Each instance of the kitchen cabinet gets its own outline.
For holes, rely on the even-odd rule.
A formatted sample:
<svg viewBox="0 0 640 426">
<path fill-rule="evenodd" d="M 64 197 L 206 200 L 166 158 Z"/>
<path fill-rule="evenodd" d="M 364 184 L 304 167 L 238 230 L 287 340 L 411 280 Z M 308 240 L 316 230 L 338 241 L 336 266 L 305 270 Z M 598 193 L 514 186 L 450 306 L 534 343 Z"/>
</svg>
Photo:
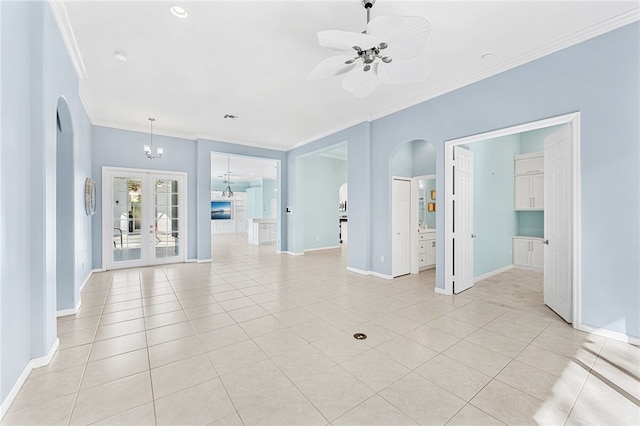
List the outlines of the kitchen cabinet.
<svg viewBox="0 0 640 426">
<path fill-rule="evenodd" d="M 273 244 L 277 242 L 277 225 L 274 219 L 253 219 L 248 221 L 248 239 L 249 243 L 258 245 L 267 244 Z"/>
<path fill-rule="evenodd" d="M 542 238 L 530 237 L 513 237 L 513 262 L 514 266 L 536 269 L 541 270 L 544 268 L 544 246 Z"/>
<path fill-rule="evenodd" d="M 514 209 L 519 211 L 532 210 L 544 210 L 544 154 L 541 152 L 530 154 L 518 155 L 514 157 L 515 183 L 515 204 Z"/>
</svg>

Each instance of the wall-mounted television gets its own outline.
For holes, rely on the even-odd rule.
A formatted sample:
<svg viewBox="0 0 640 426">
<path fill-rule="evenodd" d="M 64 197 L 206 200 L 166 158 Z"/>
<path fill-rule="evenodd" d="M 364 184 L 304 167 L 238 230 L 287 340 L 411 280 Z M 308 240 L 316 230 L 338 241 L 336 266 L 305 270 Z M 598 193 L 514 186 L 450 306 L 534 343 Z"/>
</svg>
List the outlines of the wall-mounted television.
<svg viewBox="0 0 640 426">
<path fill-rule="evenodd" d="M 230 220 L 232 215 L 231 213 L 232 201 L 211 201 L 211 220 Z"/>
</svg>

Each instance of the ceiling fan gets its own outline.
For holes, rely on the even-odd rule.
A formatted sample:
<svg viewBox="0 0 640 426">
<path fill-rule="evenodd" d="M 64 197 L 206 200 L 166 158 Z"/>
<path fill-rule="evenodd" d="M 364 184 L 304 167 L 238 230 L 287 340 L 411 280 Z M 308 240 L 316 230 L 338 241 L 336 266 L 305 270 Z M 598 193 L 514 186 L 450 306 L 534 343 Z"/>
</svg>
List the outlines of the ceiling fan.
<svg viewBox="0 0 640 426">
<path fill-rule="evenodd" d="M 432 28 L 425 18 L 414 16 L 380 16 L 370 20 L 370 11 L 376 0 L 362 0 L 362 4 L 367 13 L 367 29 L 361 33 L 333 30 L 322 31 L 318 33 L 319 45 L 342 52 L 342 53 L 319 62 L 307 76 L 307 80 L 314 80 L 336 76 L 345 75 L 342 84 L 343 88 L 357 97 L 367 97 L 380 83 L 397 84 L 424 80 L 429 72 L 424 47 Z"/>
</svg>

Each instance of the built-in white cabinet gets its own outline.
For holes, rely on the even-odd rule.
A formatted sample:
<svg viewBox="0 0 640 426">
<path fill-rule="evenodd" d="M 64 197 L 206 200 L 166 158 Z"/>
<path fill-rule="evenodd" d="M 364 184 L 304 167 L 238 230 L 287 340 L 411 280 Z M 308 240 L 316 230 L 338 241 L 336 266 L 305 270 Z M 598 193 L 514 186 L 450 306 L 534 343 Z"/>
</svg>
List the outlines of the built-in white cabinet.
<svg viewBox="0 0 640 426">
<path fill-rule="evenodd" d="M 248 221 L 248 242 L 257 245 L 266 244 L 273 244 L 277 242 L 277 224 L 275 223 L 275 219 L 252 219 Z"/>
<path fill-rule="evenodd" d="M 516 155 L 514 158 L 515 182 L 515 210 L 544 210 L 544 154 L 540 152 L 530 154 Z"/>
<path fill-rule="evenodd" d="M 234 196 L 230 198 L 222 196 L 220 191 L 211 191 L 211 201 L 225 201 L 231 203 L 231 219 L 225 220 L 211 220 L 211 234 L 227 234 L 232 233 L 247 232 L 246 215 L 246 194 L 243 192 L 234 192 Z"/>
<path fill-rule="evenodd" d="M 435 230 L 429 229 L 420 229 L 418 240 L 418 264 L 419 270 L 427 269 L 435 266 L 436 257 L 435 238 Z"/>
<path fill-rule="evenodd" d="M 536 269 L 544 269 L 544 246 L 542 238 L 528 237 L 513 237 L 513 262 L 514 266 Z"/>
<path fill-rule="evenodd" d="M 236 192 L 235 195 L 234 207 L 235 229 L 235 233 L 242 233 L 247 232 L 246 213 L 246 193 L 242 192 Z"/>
</svg>

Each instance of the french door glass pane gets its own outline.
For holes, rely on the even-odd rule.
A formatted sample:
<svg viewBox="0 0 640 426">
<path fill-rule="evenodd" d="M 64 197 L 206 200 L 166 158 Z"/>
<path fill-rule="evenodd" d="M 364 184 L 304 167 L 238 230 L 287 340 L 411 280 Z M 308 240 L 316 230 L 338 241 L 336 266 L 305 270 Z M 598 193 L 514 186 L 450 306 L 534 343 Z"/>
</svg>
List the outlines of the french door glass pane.
<svg viewBox="0 0 640 426">
<path fill-rule="evenodd" d="M 142 216 L 141 204 L 142 200 L 142 181 L 139 179 L 134 179 L 126 177 L 113 177 L 113 261 L 116 262 L 137 260 L 141 260 Z"/>
<path fill-rule="evenodd" d="M 178 256 L 180 252 L 178 219 L 180 214 L 178 206 L 178 180 L 155 179 L 154 183 L 155 193 L 155 254 L 156 258 L 162 258 Z"/>
</svg>

